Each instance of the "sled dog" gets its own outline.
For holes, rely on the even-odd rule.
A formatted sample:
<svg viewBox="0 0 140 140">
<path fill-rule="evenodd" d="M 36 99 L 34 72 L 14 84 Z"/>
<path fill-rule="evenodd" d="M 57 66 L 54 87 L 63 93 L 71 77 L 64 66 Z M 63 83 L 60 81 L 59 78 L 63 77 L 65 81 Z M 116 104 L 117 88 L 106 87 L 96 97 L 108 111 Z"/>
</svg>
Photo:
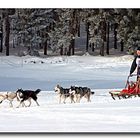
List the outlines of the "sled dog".
<svg viewBox="0 0 140 140">
<path fill-rule="evenodd" d="M 39 106 L 39 103 L 37 101 L 37 94 L 42 90 L 38 89 L 35 91 L 30 90 L 26 90 L 18 89 L 16 92 L 20 101 L 20 103 L 18 107 L 20 107 L 20 106 L 24 101 L 29 100 L 30 103 L 29 103 L 28 107 L 32 106 L 31 105 L 31 99 L 33 99 L 35 101 L 38 106 Z"/>
<path fill-rule="evenodd" d="M 59 96 L 59 102 L 60 104 L 63 97 L 63 100 L 64 98 L 63 103 L 67 103 L 65 102 L 68 97 L 70 98 L 72 104 L 73 101 L 75 104 L 74 97 L 71 93 L 70 95 L 69 90 L 71 89 L 67 88 L 64 88 L 59 85 L 57 85 L 54 90 L 55 90 L 55 91 Z"/>
<path fill-rule="evenodd" d="M 91 100 L 90 98 L 91 94 L 94 94 L 94 92 L 91 92 L 91 89 L 87 87 L 83 87 L 71 86 L 70 89 L 69 93 L 70 92 L 73 96 L 74 94 L 75 99 L 76 97 L 76 102 L 78 102 L 79 103 L 83 96 L 84 97 L 86 98 L 89 103 Z"/>
</svg>

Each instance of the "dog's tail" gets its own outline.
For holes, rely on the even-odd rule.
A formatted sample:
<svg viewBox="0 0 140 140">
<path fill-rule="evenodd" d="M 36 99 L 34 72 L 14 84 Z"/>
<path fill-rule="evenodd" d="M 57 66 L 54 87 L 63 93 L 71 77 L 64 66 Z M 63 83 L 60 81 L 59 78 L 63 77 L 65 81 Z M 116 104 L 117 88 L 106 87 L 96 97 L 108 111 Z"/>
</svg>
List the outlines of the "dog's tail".
<svg viewBox="0 0 140 140">
<path fill-rule="evenodd" d="M 37 94 L 42 90 L 40 89 L 38 89 L 34 92 Z"/>
<path fill-rule="evenodd" d="M 94 94 L 96 93 L 93 91 L 90 90 L 92 89 L 88 88 L 88 92 L 93 95 Z"/>
</svg>

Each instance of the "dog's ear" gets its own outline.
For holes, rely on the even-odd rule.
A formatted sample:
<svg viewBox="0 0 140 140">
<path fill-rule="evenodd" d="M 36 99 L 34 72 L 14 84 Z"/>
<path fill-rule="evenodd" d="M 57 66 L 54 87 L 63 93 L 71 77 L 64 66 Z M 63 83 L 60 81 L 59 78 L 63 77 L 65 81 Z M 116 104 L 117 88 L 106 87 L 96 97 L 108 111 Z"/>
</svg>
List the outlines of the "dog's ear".
<svg viewBox="0 0 140 140">
<path fill-rule="evenodd" d="M 59 88 L 60 86 L 58 83 L 56 87 Z"/>
<path fill-rule="evenodd" d="M 20 88 L 18 88 L 16 92 L 19 92 L 20 90 Z"/>
<path fill-rule="evenodd" d="M 22 91 L 22 88 L 19 88 L 18 91 Z"/>
</svg>

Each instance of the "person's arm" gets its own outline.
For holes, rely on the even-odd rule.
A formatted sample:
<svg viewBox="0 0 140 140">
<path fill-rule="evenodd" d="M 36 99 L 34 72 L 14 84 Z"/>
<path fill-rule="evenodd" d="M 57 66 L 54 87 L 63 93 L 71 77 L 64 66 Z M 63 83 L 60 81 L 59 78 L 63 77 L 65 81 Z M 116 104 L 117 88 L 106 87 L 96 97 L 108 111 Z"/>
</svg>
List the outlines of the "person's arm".
<svg viewBox="0 0 140 140">
<path fill-rule="evenodd" d="M 132 63 L 130 70 L 130 75 L 134 72 L 137 66 L 136 61 L 137 57 L 135 57 Z"/>
</svg>

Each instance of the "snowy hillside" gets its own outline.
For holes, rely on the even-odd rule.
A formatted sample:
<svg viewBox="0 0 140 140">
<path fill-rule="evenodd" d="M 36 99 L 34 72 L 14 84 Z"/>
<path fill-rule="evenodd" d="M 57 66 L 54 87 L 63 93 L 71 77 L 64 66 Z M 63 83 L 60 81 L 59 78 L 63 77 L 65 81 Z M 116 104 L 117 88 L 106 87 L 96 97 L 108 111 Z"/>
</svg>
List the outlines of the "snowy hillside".
<svg viewBox="0 0 140 140">
<path fill-rule="evenodd" d="M 9 103 L 5 100 L 0 106 L 0 112 L 1 116 L 0 123 L 0 132 L 140 132 L 140 112 L 139 114 L 140 106 L 140 98 L 134 98 L 126 99 L 118 100 L 120 99 L 114 100 L 112 99 L 108 92 L 111 90 L 124 88 L 127 76 L 128 76 L 130 67 L 133 57 L 131 56 L 108 57 L 92 56 L 86 55 L 84 56 L 58 57 L 40 58 L 27 56 L 25 57 L 17 57 L 13 56 L 5 57 L 0 57 L 0 92 L 5 91 L 14 91 L 18 89 L 16 88 L 30 89 L 34 90 L 38 88 L 42 89 L 41 93 L 38 96 L 38 101 L 41 106 L 36 106 L 36 104 L 33 100 L 31 107 L 23 108 L 16 108 L 18 103 L 15 99 L 13 108 L 9 108 Z M 66 104 L 58 104 L 58 97 L 54 91 L 55 84 L 59 84 L 64 87 L 70 87 L 71 85 L 86 86 L 91 88 L 95 93 L 91 98 L 91 102 L 87 102 L 84 97 L 80 103 L 70 103 L 69 99 L 66 100 Z"/>
</svg>

